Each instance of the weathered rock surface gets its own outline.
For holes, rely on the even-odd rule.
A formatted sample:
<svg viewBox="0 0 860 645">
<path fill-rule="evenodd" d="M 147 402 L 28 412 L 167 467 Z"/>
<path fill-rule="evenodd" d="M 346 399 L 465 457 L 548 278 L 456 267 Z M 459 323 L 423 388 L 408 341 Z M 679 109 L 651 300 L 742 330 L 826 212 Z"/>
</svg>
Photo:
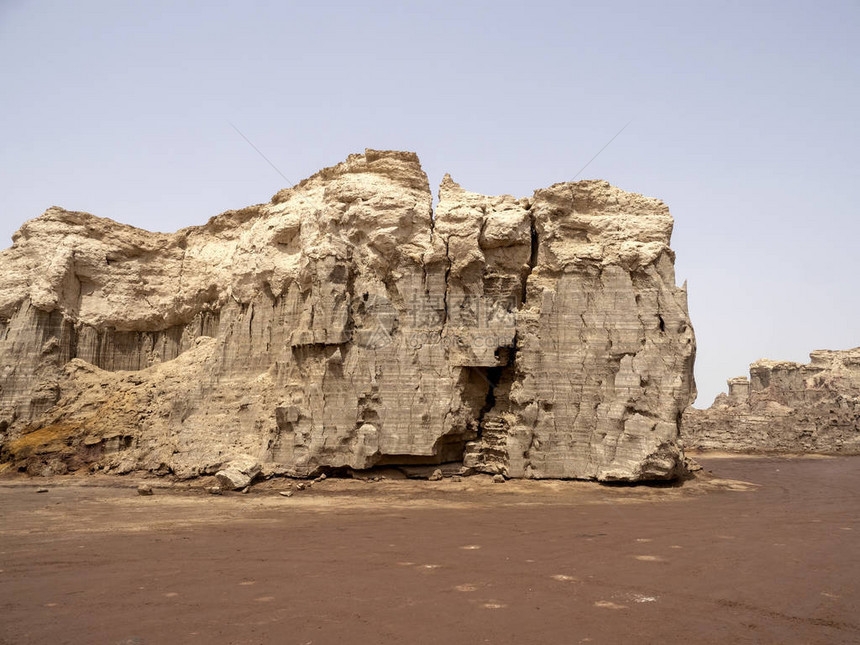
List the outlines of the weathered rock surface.
<svg viewBox="0 0 860 645">
<path fill-rule="evenodd" d="M 151 233 L 87 214 L 53 208 L 23 226 L 0 257 L 0 431 L 3 460 L 21 469 L 59 459 L 73 469 L 98 463 L 112 472 L 144 470 L 187 477 L 218 472 L 239 455 L 248 455 L 268 473 L 309 476 L 321 470 L 462 463 L 465 470 L 516 477 L 630 480 L 672 478 L 684 462 L 677 438 L 681 413 L 695 396 L 692 369 L 695 345 L 683 288 L 676 287 L 670 241 L 673 221 L 663 202 L 619 190 L 602 181 L 562 183 L 535 192 L 531 198 L 491 197 L 468 192 L 445 176 L 434 217 L 428 181 L 414 153 L 367 151 L 276 194 L 271 202 L 221 214 L 206 224 L 169 234 Z"/>
<path fill-rule="evenodd" d="M 240 490 L 248 487 L 261 472 L 262 468 L 256 459 L 248 455 L 243 455 L 234 458 L 215 474 L 218 484 L 222 490 Z"/>
<path fill-rule="evenodd" d="M 729 394 L 719 394 L 712 406 L 705 410 L 689 409 L 684 413 L 682 434 L 685 445 L 690 448 L 743 452 L 799 452 L 860 454 L 860 348 L 842 351 L 815 351 L 810 354 L 810 364 L 761 360 L 750 365 L 750 377 L 736 377 L 728 380 Z"/>
</svg>

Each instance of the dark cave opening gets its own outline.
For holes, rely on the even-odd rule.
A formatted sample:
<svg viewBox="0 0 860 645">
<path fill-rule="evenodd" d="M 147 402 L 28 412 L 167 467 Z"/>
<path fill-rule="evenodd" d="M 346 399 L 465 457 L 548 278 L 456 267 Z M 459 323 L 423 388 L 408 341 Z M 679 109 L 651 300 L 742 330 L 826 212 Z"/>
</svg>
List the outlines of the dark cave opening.
<svg viewBox="0 0 860 645">
<path fill-rule="evenodd" d="M 497 366 L 491 367 L 469 368 L 477 371 L 479 377 L 485 381 L 486 385 L 486 391 L 483 405 L 478 412 L 476 419 L 478 440 L 482 435 L 482 431 L 483 421 L 485 417 L 496 405 L 496 391 L 502 376 L 503 370 L 508 366 Z"/>
</svg>

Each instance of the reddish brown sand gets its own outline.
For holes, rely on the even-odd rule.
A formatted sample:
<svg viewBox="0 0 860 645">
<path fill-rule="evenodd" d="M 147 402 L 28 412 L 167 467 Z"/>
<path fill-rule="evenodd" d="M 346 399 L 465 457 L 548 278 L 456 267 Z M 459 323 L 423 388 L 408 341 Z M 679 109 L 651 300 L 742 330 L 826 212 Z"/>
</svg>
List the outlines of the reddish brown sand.
<svg viewBox="0 0 860 645">
<path fill-rule="evenodd" d="M 35 493 L 42 480 L 0 481 L 0 643 L 246 644 L 513 643 L 857 643 L 860 639 L 860 458 L 814 459 L 701 459 L 713 476 L 678 488 L 608 487 L 576 482 L 511 482 L 496 485 L 483 478 L 452 482 L 364 482 L 329 480 L 288 498 L 276 494 L 287 482 L 268 482 L 247 495 L 212 496 L 196 490 L 157 488 L 153 497 L 138 497 L 129 478 L 50 480 L 48 493 Z"/>
</svg>

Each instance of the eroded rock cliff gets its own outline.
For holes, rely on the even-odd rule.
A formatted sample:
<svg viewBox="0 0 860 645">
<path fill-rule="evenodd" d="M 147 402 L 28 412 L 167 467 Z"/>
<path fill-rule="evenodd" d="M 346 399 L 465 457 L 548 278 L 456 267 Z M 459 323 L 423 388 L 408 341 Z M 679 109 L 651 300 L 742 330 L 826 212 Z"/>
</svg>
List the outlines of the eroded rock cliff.
<svg viewBox="0 0 860 645">
<path fill-rule="evenodd" d="M 860 348 L 842 351 L 821 350 L 810 353 L 810 364 L 761 360 L 750 365 L 750 377 L 734 377 L 728 381 L 729 393 L 719 395 L 711 407 L 705 410 L 689 409 L 684 415 L 682 435 L 686 446 L 692 448 L 742 452 L 829 453 L 860 454 Z"/>
<path fill-rule="evenodd" d="M 491 197 L 468 192 L 445 176 L 434 215 L 428 181 L 414 153 L 367 151 L 276 194 L 269 203 L 220 214 L 206 224 L 169 234 L 151 233 L 87 214 L 53 208 L 23 226 L 0 257 L 0 420 L 3 461 L 31 472 L 98 466 L 119 472 L 143 469 L 186 476 L 211 473 L 235 457 L 257 459 L 267 472 L 302 476 L 328 469 L 363 469 L 386 465 L 464 464 L 462 468 L 516 477 L 633 480 L 674 478 L 683 460 L 678 441 L 681 413 L 695 396 L 692 374 L 695 346 L 683 288 L 676 287 L 670 241 L 673 221 L 663 202 L 619 190 L 600 180 L 564 183 L 536 191 L 531 198 Z"/>
</svg>

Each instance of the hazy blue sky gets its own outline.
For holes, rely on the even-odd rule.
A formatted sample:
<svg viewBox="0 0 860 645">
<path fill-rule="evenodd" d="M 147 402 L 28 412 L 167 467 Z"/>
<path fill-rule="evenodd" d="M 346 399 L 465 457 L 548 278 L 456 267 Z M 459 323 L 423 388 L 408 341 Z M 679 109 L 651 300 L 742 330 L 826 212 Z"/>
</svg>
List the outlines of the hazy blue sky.
<svg viewBox="0 0 860 645">
<path fill-rule="evenodd" d="M 265 201 L 286 183 L 228 124 L 235 123 L 293 183 L 366 147 L 417 150 L 434 186 L 447 171 L 468 190 L 529 196 L 533 189 L 569 179 L 629 120 L 631 125 L 586 169 L 581 178 L 605 178 L 620 187 L 666 200 L 676 220 L 674 240 L 679 281 L 689 280 L 691 314 L 698 338 L 699 407 L 708 405 L 728 377 L 746 373 L 748 363 L 763 356 L 804 361 L 811 349 L 859 346 L 860 168 L 860 2 L 520 2 L 122 2 L 35 2 L 0 0 L 0 233 L 5 247 L 20 224 L 56 204 L 162 232 L 201 222 L 226 209 Z"/>
</svg>

